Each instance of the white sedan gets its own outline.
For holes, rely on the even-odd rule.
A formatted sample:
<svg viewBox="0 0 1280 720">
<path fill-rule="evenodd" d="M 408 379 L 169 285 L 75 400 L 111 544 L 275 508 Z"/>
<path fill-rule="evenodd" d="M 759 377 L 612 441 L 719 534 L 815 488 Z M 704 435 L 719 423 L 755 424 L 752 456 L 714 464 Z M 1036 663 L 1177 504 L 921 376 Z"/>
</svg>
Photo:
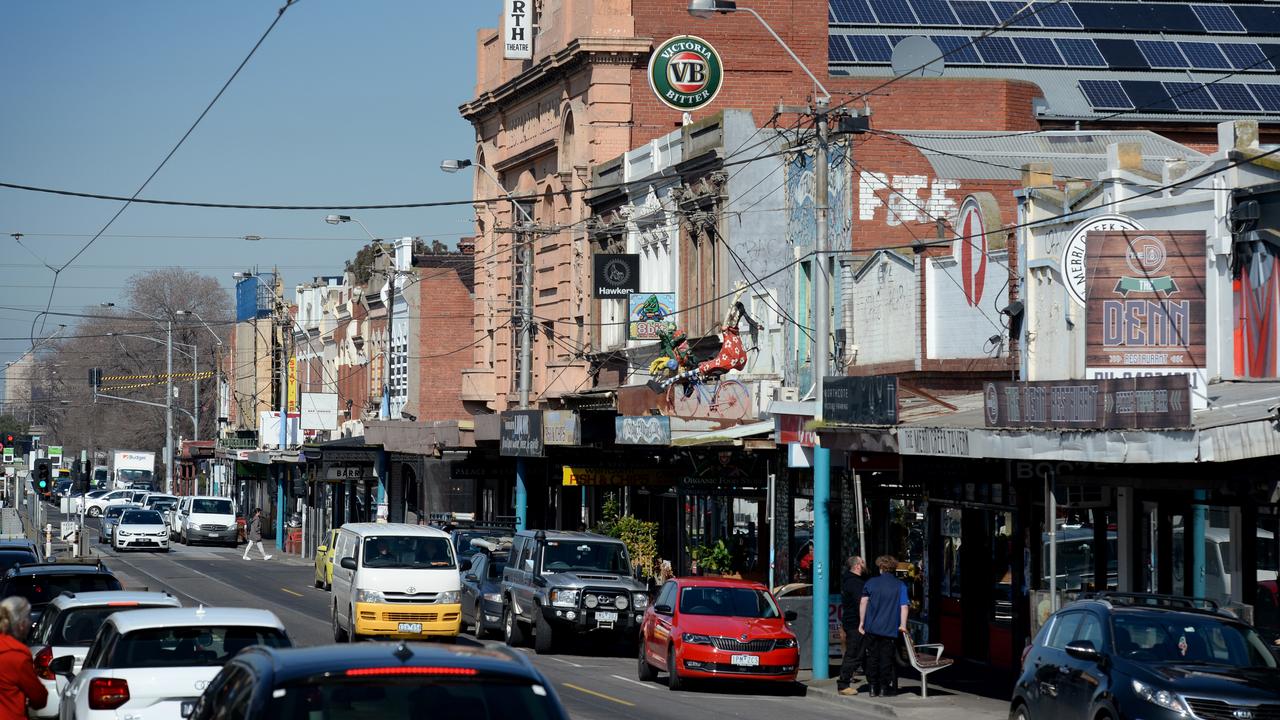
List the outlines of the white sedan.
<svg viewBox="0 0 1280 720">
<path fill-rule="evenodd" d="M 92 643 L 80 672 L 74 673 L 74 656 L 55 657 L 48 667 L 52 673 L 72 677 L 63 692 L 59 708 L 59 720 L 161 720 L 174 720 L 185 716 L 184 705 L 189 709 L 229 659 L 242 649 L 256 645 L 287 647 L 292 645 L 280 620 L 271 611 L 249 608 L 174 608 L 138 610 L 110 615 Z"/>
<path fill-rule="evenodd" d="M 117 551 L 140 548 L 161 550 L 167 552 L 169 548 L 169 532 L 167 524 L 157 511 L 143 508 L 129 508 L 122 513 L 112 535 L 112 547 Z"/>
<path fill-rule="evenodd" d="M 108 505 L 133 502 L 133 491 L 127 490 L 114 490 L 96 497 L 91 497 L 85 501 L 86 505 L 85 511 L 88 516 L 93 517 L 99 517 Z"/>
</svg>

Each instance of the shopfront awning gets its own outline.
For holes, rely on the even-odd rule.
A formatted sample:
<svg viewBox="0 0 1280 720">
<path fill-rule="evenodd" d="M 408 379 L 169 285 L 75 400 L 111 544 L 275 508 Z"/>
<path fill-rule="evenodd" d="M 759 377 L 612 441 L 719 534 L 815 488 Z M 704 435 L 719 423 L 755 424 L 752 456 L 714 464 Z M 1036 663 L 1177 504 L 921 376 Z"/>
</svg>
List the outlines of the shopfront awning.
<svg viewBox="0 0 1280 720">
<path fill-rule="evenodd" d="M 704 446 L 742 446 L 748 441 L 766 441 L 772 445 L 775 425 L 773 419 L 733 426 L 717 430 L 684 434 L 673 430 L 672 446 L 677 447 Z"/>
<path fill-rule="evenodd" d="M 389 452 L 397 452 L 416 455 L 434 455 L 442 451 L 475 447 L 473 425 L 470 421 L 413 422 L 400 420 L 396 421 L 371 421 L 365 423 L 365 440 L 368 444 L 381 446 Z"/>
</svg>

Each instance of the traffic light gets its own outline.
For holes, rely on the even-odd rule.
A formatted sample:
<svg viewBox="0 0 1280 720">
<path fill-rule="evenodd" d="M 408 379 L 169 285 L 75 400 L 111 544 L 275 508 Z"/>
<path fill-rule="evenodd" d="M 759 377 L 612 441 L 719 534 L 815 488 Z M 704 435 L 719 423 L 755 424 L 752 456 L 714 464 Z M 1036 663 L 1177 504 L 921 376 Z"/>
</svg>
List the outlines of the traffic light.
<svg viewBox="0 0 1280 720">
<path fill-rule="evenodd" d="M 36 460 L 34 469 L 35 475 L 34 485 L 36 492 L 42 495 L 49 495 L 52 491 L 52 464 L 49 459 L 45 458 Z"/>
<path fill-rule="evenodd" d="M 74 481 L 76 492 L 82 495 L 87 495 L 90 489 L 90 473 L 78 457 L 72 464 L 72 477 Z"/>
</svg>

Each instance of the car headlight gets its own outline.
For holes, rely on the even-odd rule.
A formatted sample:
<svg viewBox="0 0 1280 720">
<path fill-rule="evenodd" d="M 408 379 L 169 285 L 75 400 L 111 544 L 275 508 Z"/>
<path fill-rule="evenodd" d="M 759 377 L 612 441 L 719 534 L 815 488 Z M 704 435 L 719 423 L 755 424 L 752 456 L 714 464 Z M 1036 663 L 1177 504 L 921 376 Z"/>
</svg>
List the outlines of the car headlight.
<svg viewBox="0 0 1280 720">
<path fill-rule="evenodd" d="M 124 537 L 130 536 L 132 534 L 128 531 L 126 531 L 121 529 L 117 531 L 119 536 Z"/>
<path fill-rule="evenodd" d="M 1145 700 L 1160 707 L 1177 713 L 1182 716 L 1190 715 L 1190 711 L 1181 696 L 1166 690 L 1161 690 L 1136 680 L 1132 680 L 1132 687 L 1136 695 Z"/>
<path fill-rule="evenodd" d="M 595 595 L 586 595 L 584 599 L 584 605 L 589 609 L 593 609 L 597 607 L 598 603 L 598 597 Z"/>
<path fill-rule="evenodd" d="M 437 594 L 435 599 L 435 603 L 440 604 L 451 604 L 459 602 L 460 595 L 459 591 L 444 591 Z"/>
<path fill-rule="evenodd" d="M 632 601 L 635 608 L 639 610 L 645 609 L 648 605 L 648 595 L 645 593 L 632 593 Z"/>
<path fill-rule="evenodd" d="M 373 603 L 382 603 L 386 602 L 384 592 L 373 590 L 358 589 L 356 595 L 356 602 Z"/>
<path fill-rule="evenodd" d="M 795 638 L 783 638 L 775 640 L 775 648 L 782 649 L 793 648 L 797 647 L 797 642 Z"/>
<path fill-rule="evenodd" d="M 553 589 L 550 593 L 551 605 L 558 607 L 575 607 L 578 602 L 580 591 L 576 590 L 562 589 Z"/>
<path fill-rule="evenodd" d="M 490 602 L 497 603 L 502 603 L 502 597 L 500 593 L 483 593 L 483 599 Z"/>
<path fill-rule="evenodd" d="M 708 635 L 685 633 L 681 636 L 684 643 L 696 645 L 711 645 L 711 640 Z"/>
</svg>

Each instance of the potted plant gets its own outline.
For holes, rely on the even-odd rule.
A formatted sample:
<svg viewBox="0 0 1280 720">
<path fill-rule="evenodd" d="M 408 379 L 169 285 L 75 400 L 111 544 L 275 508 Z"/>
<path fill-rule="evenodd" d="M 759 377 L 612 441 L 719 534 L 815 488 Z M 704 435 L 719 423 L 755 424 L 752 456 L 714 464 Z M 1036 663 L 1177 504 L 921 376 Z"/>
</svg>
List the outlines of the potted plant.
<svg viewBox="0 0 1280 720">
<path fill-rule="evenodd" d="M 722 538 L 713 545 L 698 545 L 686 549 L 694 563 L 695 574 L 706 575 L 727 575 L 731 570 L 732 561 L 730 552 Z"/>
</svg>

